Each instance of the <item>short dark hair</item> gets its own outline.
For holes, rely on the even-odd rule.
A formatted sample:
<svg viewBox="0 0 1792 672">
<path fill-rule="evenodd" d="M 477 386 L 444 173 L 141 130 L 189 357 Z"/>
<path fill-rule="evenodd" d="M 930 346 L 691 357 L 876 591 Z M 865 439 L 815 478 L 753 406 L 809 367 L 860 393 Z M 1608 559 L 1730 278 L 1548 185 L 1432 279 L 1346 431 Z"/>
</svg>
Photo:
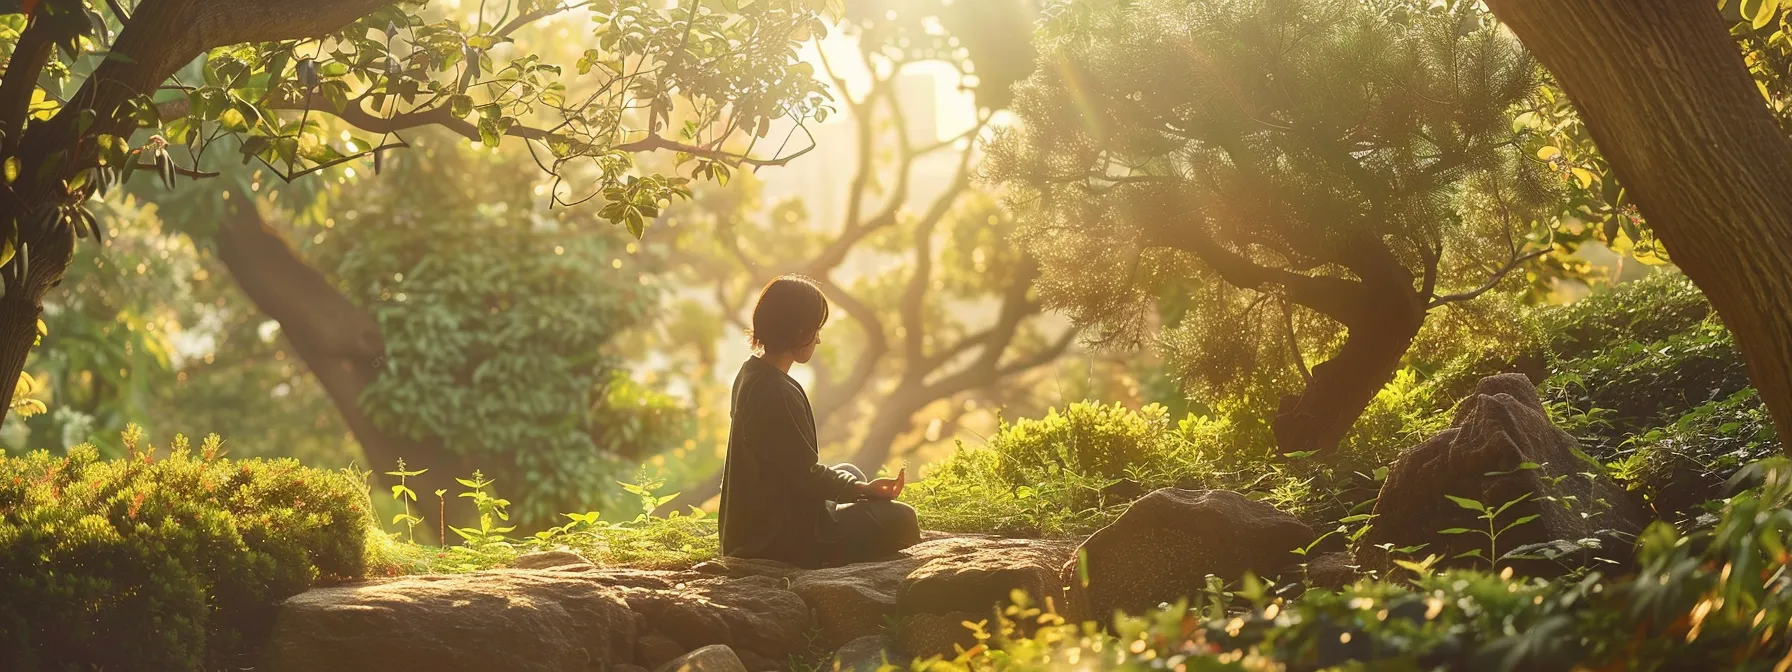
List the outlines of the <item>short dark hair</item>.
<svg viewBox="0 0 1792 672">
<path fill-rule="evenodd" d="M 751 345 L 766 353 L 784 352 L 807 346 L 829 317 L 829 304 L 818 285 L 808 277 L 791 274 L 776 277 L 762 289 L 753 310 L 751 328 L 748 333 Z"/>
</svg>

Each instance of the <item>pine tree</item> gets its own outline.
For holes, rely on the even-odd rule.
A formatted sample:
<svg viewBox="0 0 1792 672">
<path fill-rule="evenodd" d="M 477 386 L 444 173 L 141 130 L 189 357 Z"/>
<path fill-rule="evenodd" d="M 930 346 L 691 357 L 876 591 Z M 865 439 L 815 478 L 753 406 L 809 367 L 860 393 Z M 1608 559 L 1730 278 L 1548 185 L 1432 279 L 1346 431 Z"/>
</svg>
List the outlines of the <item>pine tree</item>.
<svg viewBox="0 0 1792 672">
<path fill-rule="evenodd" d="M 1282 394 L 1273 426 L 1282 452 L 1332 450 L 1395 371 L 1432 310 L 1479 297 L 1549 250 L 1550 180 L 1541 162 L 1520 153 L 1512 110 L 1539 89 L 1539 68 L 1473 1 L 1435 7 L 1397 0 L 1099 0 L 1058 5 L 1041 23 L 1041 67 L 1015 91 L 1016 128 L 994 141 L 990 177 L 1007 182 L 1026 221 L 1021 242 L 1043 263 L 1042 297 L 1106 338 L 1134 342 L 1146 335 L 1153 306 L 1173 305 L 1156 339 L 1180 362 L 1193 392 Z"/>
</svg>

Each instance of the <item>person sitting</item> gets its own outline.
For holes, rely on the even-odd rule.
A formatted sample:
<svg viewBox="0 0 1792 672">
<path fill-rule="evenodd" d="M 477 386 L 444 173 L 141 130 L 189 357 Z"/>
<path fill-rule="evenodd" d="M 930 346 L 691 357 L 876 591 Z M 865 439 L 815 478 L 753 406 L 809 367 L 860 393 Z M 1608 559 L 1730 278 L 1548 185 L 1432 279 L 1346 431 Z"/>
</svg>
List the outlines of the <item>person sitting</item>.
<svg viewBox="0 0 1792 672">
<path fill-rule="evenodd" d="M 884 558 L 920 541 L 915 509 L 895 500 L 902 492 L 906 474 L 871 480 L 853 464 L 827 466 L 820 463 L 813 414 L 804 388 L 787 373 L 794 363 L 807 363 L 813 357 L 829 312 L 828 301 L 812 279 L 785 274 L 764 286 L 754 308 L 749 336 L 756 354 L 745 361 L 734 382 L 719 520 L 722 553 L 727 556 L 776 560 L 811 569 Z"/>
</svg>

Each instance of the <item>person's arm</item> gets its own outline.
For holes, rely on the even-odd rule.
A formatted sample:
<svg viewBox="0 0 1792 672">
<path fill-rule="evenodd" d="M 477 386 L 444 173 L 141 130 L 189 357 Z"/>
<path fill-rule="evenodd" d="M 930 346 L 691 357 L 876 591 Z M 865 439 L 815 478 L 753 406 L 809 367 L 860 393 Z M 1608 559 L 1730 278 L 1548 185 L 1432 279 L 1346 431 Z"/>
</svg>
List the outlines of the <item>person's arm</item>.
<svg viewBox="0 0 1792 672">
<path fill-rule="evenodd" d="M 818 450 L 811 435 L 802 430 L 805 418 L 795 391 L 776 386 L 758 399 L 759 411 L 756 415 L 761 453 L 773 472 L 802 490 L 822 499 L 838 501 L 851 501 L 864 494 L 861 481 L 851 475 L 824 465 L 818 461 Z"/>
</svg>

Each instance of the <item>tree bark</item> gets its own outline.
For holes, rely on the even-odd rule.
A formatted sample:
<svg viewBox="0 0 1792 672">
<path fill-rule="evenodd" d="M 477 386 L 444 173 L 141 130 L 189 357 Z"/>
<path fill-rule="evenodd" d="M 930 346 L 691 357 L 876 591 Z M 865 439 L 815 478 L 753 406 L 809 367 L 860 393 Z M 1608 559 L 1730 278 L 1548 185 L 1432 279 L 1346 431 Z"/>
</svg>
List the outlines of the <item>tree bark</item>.
<svg viewBox="0 0 1792 672">
<path fill-rule="evenodd" d="M 372 314 L 354 304 L 327 281 L 324 275 L 307 264 L 277 231 L 264 222 L 251 201 L 239 193 L 231 199 L 235 207 L 220 226 L 215 240 L 219 257 L 241 289 L 264 314 L 276 321 L 296 354 L 317 379 L 364 450 L 367 466 L 387 482 L 384 472 L 395 470 L 401 457 L 409 471 L 427 469 L 428 473 L 408 478 L 406 484 L 420 496 L 413 510 L 426 519 L 425 529 L 436 529 L 435 506 L 428 500 L 437 488 L 457 492 L 453 478 L 472 473 L 461 457 L 449 453 L 439 439 L 417 441 L 383 431 L 373 423 L 358 403 L 362 392 L 374 381 L 384 363 L 385 350 L 379 327 Z M 462 519 L 464 504 L 450 507 L 450 520 Z"/>
<path fill-rule="evenodd" d="M 1311 377 L 1300 394 L 1282 397 L 1272 427 L 1281 453 L 1330 451 L 1338 447 L 1354 424 L 1400 367 L 1401 361 L 1423 323 L 1423 310 L 1388 310 L 1384 323 L 1350 327 L 1346 342 L 1335 356 L 1313 367 Z M 1390 305 L 1402 304 L 1397 297 Z"/>
<path fill-rule="evenodd" d="M 1705 293 L 1735 336 L 1753 381 L 1782 435 L 1792 433 L 1792 180 L 1792 146 L 1769 111 L 1718 11 L 1708 2 L 1677 0 L 1489 0 L 1490 7 L 1555 76 L 1579 110 L 1594 140 L 1676 262 Z"/>
</svg>

